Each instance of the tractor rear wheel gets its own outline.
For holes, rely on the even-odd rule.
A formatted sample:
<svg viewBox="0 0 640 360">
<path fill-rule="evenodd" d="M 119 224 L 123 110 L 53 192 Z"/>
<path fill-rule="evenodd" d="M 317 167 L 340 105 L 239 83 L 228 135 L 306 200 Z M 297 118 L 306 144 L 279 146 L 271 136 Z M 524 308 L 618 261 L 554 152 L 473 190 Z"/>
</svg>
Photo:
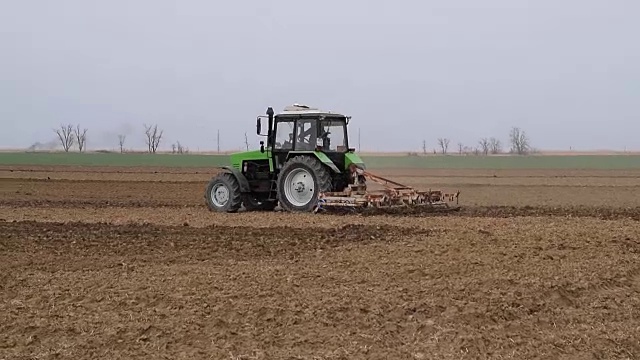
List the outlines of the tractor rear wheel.
<svg viewBox="0 0 640 360">
<path fill-rule="evenodd" d="M 296 156 L 287 161 L 280 172 L 278 176 L 277 192 L 280 206 L 285 210 L 291 212 L 309 212 L 313 211 L 317 204 L 319 193 L 331 191 L 332 185 L 331 175 L 327 169 L 317 158 L 310 156 Z"/>
<path fill-rule="evenodd" d="M 248 193 L 243 195 L 243 205 L 247 211 L 270 211 L 274 210 L 277 205 L 277 201 L 259 200 L 254 194 Z"/>
<path fill-rule="evenodd" d="M 210 181 L 206 188 L 205 195 L 205 199 L 209 209 L 212 211 L 233 213 L 238 211 L 242 204 L 242 200 L 240 188 L 238 181 L 232 174 L 225 172 L 219 174 Z"/>
</svg>

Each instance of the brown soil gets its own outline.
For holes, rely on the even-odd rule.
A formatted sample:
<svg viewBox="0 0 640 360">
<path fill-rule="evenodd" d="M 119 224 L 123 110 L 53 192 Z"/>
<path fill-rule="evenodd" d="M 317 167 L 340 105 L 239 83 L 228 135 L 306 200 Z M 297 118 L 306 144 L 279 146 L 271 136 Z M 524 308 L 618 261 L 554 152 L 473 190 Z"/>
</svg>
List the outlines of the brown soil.
<svg viewBox="0 0 640 360">
<path fill-rule="evenodd" d="M 624 207 L 593 196 L 590 202 L 546 203 L 526 195 L 500 207 L 487 201 L 465 206 L 460 212 L 434 216 L 418 213 L 363 214 L 350 216 L 273 213 L 214 214 L 204 208 L 202 194 L 206 180 L 167 182 L 136 178 L 89 180 L 62 172 L 60 179 L 27 179 L 13 174 L 0 179 L 0 359 L 98 358 L 333 359 L 392 359 L 526 358 L 599 359 L 640 357 L 640 200 L 630 196 L 628 185 L 606 187 L 604 196 L 630 198 Z M 601 194 L 601 185 L 583 185 L 581 176 L 562 186 L 568 200 L 584 193 Z M 526 185 L 493 183 L 477 188 L 477 199 L 485 199 L 509 188 L 526 193 Z M 559 194 L 558 186 L 541 186 L 535 189 L 543 199 Z"/>
</svg>

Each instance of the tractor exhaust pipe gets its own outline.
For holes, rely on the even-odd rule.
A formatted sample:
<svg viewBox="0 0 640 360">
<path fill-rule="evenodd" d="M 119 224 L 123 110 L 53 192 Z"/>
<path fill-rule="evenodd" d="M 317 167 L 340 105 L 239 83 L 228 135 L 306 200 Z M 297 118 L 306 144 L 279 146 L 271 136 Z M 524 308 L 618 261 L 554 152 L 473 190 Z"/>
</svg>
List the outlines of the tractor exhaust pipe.
<svg viewBox="0 0 640 360">
<path fill-rule="evenodd" d="M 268 107 L 266 113 L 268 116 L 268 125 L 267 142 L 267 146 L 270 147 L 273 143 L 274 141 L 272 131 L 273 127 L 273 123 L 274 111 L 272 107 Z"/>
</svg>

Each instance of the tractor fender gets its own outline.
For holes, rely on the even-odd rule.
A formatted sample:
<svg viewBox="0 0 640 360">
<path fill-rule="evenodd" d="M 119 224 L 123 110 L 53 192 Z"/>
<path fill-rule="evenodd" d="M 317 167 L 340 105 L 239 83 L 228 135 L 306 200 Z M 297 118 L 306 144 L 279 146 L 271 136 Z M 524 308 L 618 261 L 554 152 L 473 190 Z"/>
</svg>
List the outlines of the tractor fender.
<svg viewBox="0 0 640 360">
<path fill-rule="evenodd" d="M 287 157 L 287 160 L 294 156 L 299 155 L 304 155 L 315 156 L 319 160 L 325 165 L 329 167 L 334 173 L 342 173 L 339 169 L 325 154 L 319 151 L 290 151 Z"/>
<path fill-rule="evenodd" d="M 239 170 L 234 168 L 230 166 L 225 166 L 218 168 L 220 169 L 224 172 L 230 173 L 235 177 L 239 184 L 241 192 L 246 193 L 246 192 L 250 192 L 250 188 L 249 183 L 245 176 Z"/>
</svg>

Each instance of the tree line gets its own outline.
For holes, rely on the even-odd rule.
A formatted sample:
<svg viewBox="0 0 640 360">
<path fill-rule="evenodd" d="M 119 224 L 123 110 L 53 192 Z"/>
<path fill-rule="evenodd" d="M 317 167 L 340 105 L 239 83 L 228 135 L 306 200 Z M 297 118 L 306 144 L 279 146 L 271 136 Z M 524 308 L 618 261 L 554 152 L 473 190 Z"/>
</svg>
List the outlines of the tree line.
<svg viewBox="0 0 640 360">
<path fill-rule="evenodd" d="M 460 154 L 491 155 L 504 153 L 503 145 L 501 141 L 494 137 L 487 138 L 483 136 L 473 148 L 460 142 L 457 145 L 457 152 Z M 510 130 L 509 137 L 509 154 L 526 155 L 533 151 L 530 140 L 525 131 L 518 127 L 514 127 Z M 438 150 L 433 149 L 434 153 L 449 154 L 450 138 L 437 138 Z M 428 153 L 426 140 L 423 140 L 422 147 L 424 154 Z"/>
<path fill-rule="evenodd" d="M 86 142 L 88 129 L 81 129 L 80 125 L 75 126 L 69 124 L 65 125 L 60 125 L 60 127 L 54 130 L 62 147 L 65 152 L 69 152 L 75 144 L 80 152 L 86 151 Z M 156 153 L 163 138 L 164 130 L 158 128 L 157 124 L 153 125 L 144 124 L 144 129 L 145 143 L 147 146 L 147 152 L 152 153 Z M 178 141 L 171 145 L 173 153 L 188 153 L 190 150 Z M 118 134 L 117 138 L 119 149 L 121 153 L 125 153 L 125 143 L 127 138 L 127 134 Z"/>
<path fill-rule="evenodd" d="M 54 130 L 62 147 L 65 152 L 69 152 L 75 143 L 80 153 L 86 150 L 87 133 L 88 129 L 81 129 L 80 125 L 75 126 L 68 124 L 66 125 L 60 125 L 60 128 Z M 492 155 L 503 153 L 503 145 L 501 141 L 495 137 L 485 138 L 480 139 L 476 146 L 472 147 L 461 143 L 457 143 L 457 151 L 459 154 Z M 509 134 L 509 152 L 513 154 L 524 155 L 529 154 L 532 150 L 529 139 L 525 131 L 517 127 L 513 127 Z M 156 153 L 163 138 L 164 130 L 158 128 L 158 124 L 152 125 L 144 124 L 144 137 L 148 153 Z M 451 139 L 442 137 L 437 139 L 440 154 L 448 154 Z M 178 141 L 171 145 L 172 149 L 172 153 L 177 153 L 181 154 L 190 152 L 186 147 Z M 119 149 L 121 153 L 125 153 L 125 143 L 127 138 L 126 134 L 118 134 L 117 137 Z M 422 148 L 424 154 L 428 153 L 426 140 L 423 140 Z M 247 135 L 245 132 L 245 144 L 248 151 L 249 147 Z M 219 150 L 219 131 L 218 133 L 218 152 Z M 432 149 L 434 153 L 437 153 L 436 149 Z"/>
</svg>

